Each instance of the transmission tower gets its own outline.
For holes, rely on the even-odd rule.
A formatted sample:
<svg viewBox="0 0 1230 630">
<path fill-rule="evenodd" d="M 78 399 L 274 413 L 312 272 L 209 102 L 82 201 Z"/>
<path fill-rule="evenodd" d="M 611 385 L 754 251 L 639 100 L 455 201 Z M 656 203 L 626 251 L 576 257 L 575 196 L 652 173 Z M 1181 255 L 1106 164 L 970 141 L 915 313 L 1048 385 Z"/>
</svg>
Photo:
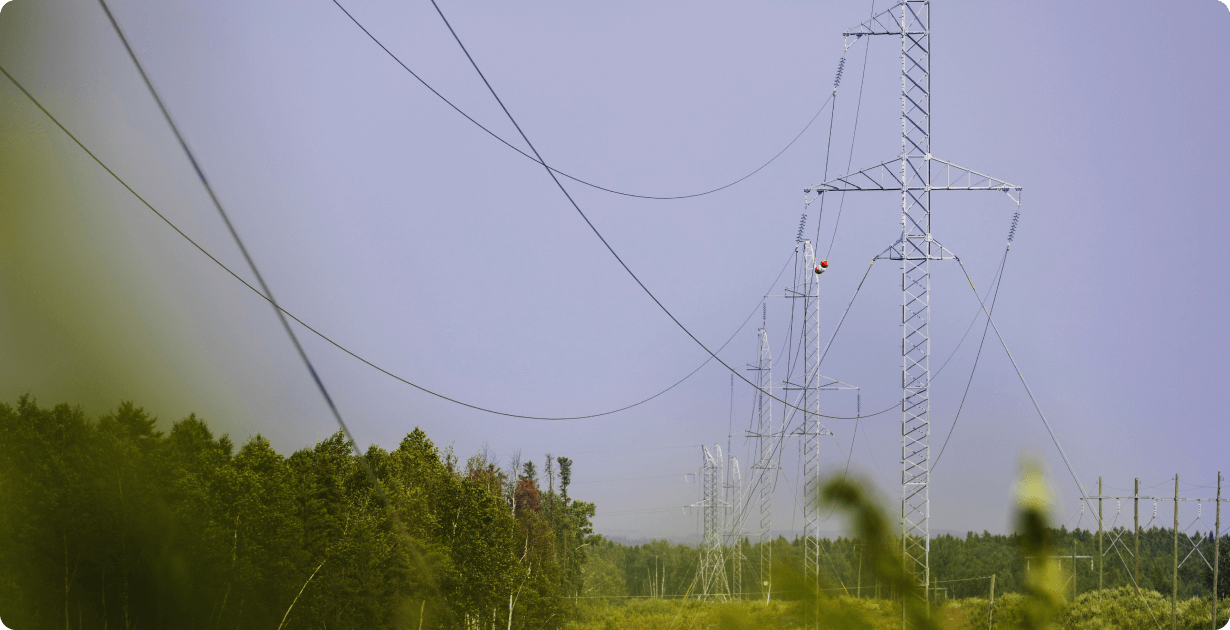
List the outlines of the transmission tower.
<svg viewBox="0 0 1230 630">
<path fill-rule="evenodd" d="M 787 297 L 802 300 L 802 318 L 801 345 L 805 368 L 800 382 L 785 381 L 785 391 L 799 391 L 796 406 L 804 411 L 803 423 L 796 433 L 802 437 L 802 449 L 804 482 L 803 487 L 804 535 L 804 576 L 807 584 L 819 584 L 819 513 L 816 499 L 819 486 L 819 453 L 821 437 L 830 433 L 820 422 L 817 385 L 823 380 L 832 381 L 819 374 L 820 343 L 819 316 L 819 275 L 823 272 L 810 240 L 803 239 L 796 246 L 802 260 L 802 273 L 798 275 L 799 283 L 785 291 Z"/>
<path fill-rule="evenodd" d="M 957 258 L 934 238 L 931 229 L 931 192 L 938 190 L 985 190 L 1005 192 L 1019 208 L 1022 188 L 931 156 L 930 47 L 931 42 L 929 0 L 904 0 L 843 34 L 848 46 L 852 38 L 886 35 L 901 37 L 901 154 L 892 159 L 804 190 L 805 194 L 856 191 L 899 191 L 901 196 L 901 237 L 877 257 L 902 261 L 902 480 L 903 490 L 901 504 L 902 550 L 908 564 L 922 585 L 930 584 L 929 561 L 929 452 L 930 322 L 929 299 L 931 261 Z"/>
<path fill-rule="evenodd" d="M 758 458 L 753 468 L 753 476 L 758 493 L 760 521 L 759 526 L 759 567 L 758 578 L 765 600 L 769 600 L 771 589 L 772 552 L 771 521 L 772 478 L 778 467 L 773 460 L 774 440 L 779 437 L 773 432 L 771 391 L 773 387 L 771 350 L 766 329 L 762 327 L 758 332 L 759 345 L 757 363 L 748 369 L 757 372 L 756 381 L 759 390 L 757 394 L 757 431 L 750 436 L 756 439 Z"/>
<path fill-rule="evenodd" d="M 720 446 L 715 445 L 716 459 L 706 445 L 702 447 L 702 465 L 700 471 L 702 486 L 702 500 L 692 506 L 701 508 L 704 527 L 698 569 L 699 597 L 703 599 L 715 598 L 724 601 L 729 597 L 729 585 L 726 577 L 723 538 L 723 515 L 728 506 L 722 499 L 723 462 Z"/>
<path fill-rule="evenodd" d="M 728 453 L 729 463 L 729 478 L 726 490 L 728 499 L 727 508 L 727 524 L 725 530 L 728 536 L 728 545 L 732 569 L 730 593 L 732 597 L 740 598 L 742 594 L 742 562 L 745 558 L 742 553 L 743 529 L 743 494 L 742 475 L 738 459 Z"/>
</svg>

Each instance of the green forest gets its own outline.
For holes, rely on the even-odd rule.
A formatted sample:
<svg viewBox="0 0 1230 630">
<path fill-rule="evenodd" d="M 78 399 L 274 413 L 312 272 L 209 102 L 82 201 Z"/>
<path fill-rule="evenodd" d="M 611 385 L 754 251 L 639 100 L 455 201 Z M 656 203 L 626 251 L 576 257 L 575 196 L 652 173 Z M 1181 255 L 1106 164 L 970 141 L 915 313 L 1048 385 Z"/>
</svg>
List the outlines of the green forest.
<svg viewBox="0 0 1230 630">
<path fill-rule="evenodd" d="M 0 406 L 0 620 L 15 630 L 50 628 L 519 628 L 530 629 L 589 628 L 798 627 L 812 615 L 836 627 L 900 627 L 903 602 L 925 599 L 945 612 L 942 627 L 985 627 L 990 606 L 990 575 L 1003 613 L 998 627 L 1028 627 L 1034 607 L 1055 616 L 1059 600 L 1067 602 L 1061 627 L 1105 627 L 1084 607 L 1119 602 L 1126 619 L 1168 617 L 1175 532 L 1152 527 L 1139 533 L 1139 569 L 1132 530 L 1092 531 L 1045 527 L 1045 516 L 1017 523 L 1017 534 L 968 533 L 965 537 L 939 536 L 931 541 L 932 585 L 925 595 L 904 575 L 889 521 L 845 479 L 830 480 L 827 500 L 839 504 L 845 490 L 853 536 L 821 541 L 820 585 L 802 581 L 802 540 L 779 537 L 764 549 L 744 538 L 726 557 L 733 598 L 700 602 L 694 589 L 699 555 L 698 547 L 661 541 L 625 546 L 592 532 L 596 505 L 569 497 L 573 461 L 566 457 L 513 458 L 506 470 L 486 451 L 462 459 L 415 428 L 391 451 L 372 446 L 360 457 L 342 433 L 283 457 L 259 434 L 238 445 L 192 414 L 167 426 L 128 401 L 96 419 L 66 404 L 42 408 L 29 396 Z M 1212 538 L 1196 534 L 1180 538 L 1179 596 L 1184 627 L 1210 627 Z M 1219 596 L 1230 596 L 1230 540 L 1222 538 Z M 760 574 L 762 550 L 771 568 L 767 589 Z"/>
<path fill-rule="evenodd" d="M 697 547 L 660 540 L 637 546 L 625 546 L 594 535 L 584 590 L 589 596 L 681 597 L 689 587 L 699 560 Z M 964 538 L 944 534 L 931 540 L 931 572 L 935 599 L 988 597 L 990 575 L 997 575 L 997 593 L 1018 592 L 1025 580 L 1026 564 L 1021 555 L 1019 536 L 969 532 Z M 821 578 L 829 592 L 864 598 L 877 598 L 877 584 L 864 562 L 860 564 L 862 542 L 858 538 L 821 539 Z M 1051 529 L 1054 560 L 1063 577 L 1068 597 L 1099 589 L 1098 536 L 1097 531 Z M 1169 595 L 1172 591 L 1174 529 L 1151 528 L 1140 532 L 1139 587 Z M 1197 552 L 1187 555 L 1197 543 L 1210 564 L 1213 560 L 1211 532 L 1205 537 L 1180 535 L 1179 598 L 1210 597 L 1213 574 Z M 1102 588 L 1108 589 L 1131 586 L 1136 573 L 1135 542 L 1130 528 L 1103 532 Z M 734 590 L 748 598 L 767 599 L 758 578 L 762 547 L 743 539 L 741 549 L 742 560 L 727 558 L 726 570 Z M 803 540 L 779 537 L 767 549 L 774 566 L 802 571 Z M 1223 536 L 1219 577 L 1221 597 L 1230 596 L 1230 537 Z M 891 596 L 880 587 L 879 597 Z M 1071 580 L 1074 565 L 1076 581 Z"/>
<path fill-rule="evenodd" d="M 215 436 L 204 421 L 192 415 L 176 422 L 163 434 L 150 414 L 128 402 L 94 421 L 66 404 L 44 409 L 27 397 L 0 407 L 0 617 L 10 628 L 433 628 L 476 627 L 559 628 L 567 621 L 567 594 L 580 589 L 594 505 L 568 498 L 571 461 L 563 457 L 545 460 L 546 488 L 540 490 L 534 463 L 527 461 L 513 477 L 480 453 L 462 463 L 416 428 L 391 452 L 373 446 L 360 459 L 341 433 L 285 457 L 258 434 L 237 447 L 227 435 Z"/>
</svg>

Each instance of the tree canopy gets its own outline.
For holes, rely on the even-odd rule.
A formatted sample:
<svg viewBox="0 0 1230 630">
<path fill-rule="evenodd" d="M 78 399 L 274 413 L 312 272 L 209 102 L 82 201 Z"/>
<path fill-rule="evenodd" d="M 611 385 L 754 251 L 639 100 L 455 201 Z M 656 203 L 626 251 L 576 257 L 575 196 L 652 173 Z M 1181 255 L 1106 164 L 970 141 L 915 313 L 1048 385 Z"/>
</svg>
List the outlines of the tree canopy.
<svg viewBox="0 0 1230 630">
<path fill-rule="evenodd" d="M 566 594 L 580 591 L 594 505 L 566 498 L 569 476 L 563 475 L 559 492 L 539 490 L 531 468 L 516 483 L 486 454 L 474 455 L 461 466 L 449 448 L 443 453 L 417 428 L 391 452 L 372 446 L 361 458 L 341 432 L 285 457 L 258 434 L 237 447 L 227 435 L 215 436 L 205 421 L 191 414 L 161 433 L 156 419 L 130 401 L 94 421 L 67 404 L 44 409 L 25 396 L 13 406 L 0 404 L 0 607 L 7 625 L 23 628 L 99 627 L 264 628 L 327 627 L 331 628 L 562 627 L 568 617 Z"/>
</svg>

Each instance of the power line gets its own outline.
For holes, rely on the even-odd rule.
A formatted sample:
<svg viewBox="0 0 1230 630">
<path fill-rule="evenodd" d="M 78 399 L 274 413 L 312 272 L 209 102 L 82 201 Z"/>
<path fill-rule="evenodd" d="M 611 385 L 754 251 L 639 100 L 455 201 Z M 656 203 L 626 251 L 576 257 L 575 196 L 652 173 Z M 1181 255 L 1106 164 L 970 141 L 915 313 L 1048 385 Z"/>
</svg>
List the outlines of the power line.
<svg viewBox="0 0 1230 630">
<path fill-rule="evenodd" d="M 585 454 L 608 453 L 623 453 L 631 451 L 652 450 L 660 450 L 689 449 L 696 448 L 700 445 L 694 444 L 688 445 L 652 447 L 636 447 L 621 449 L 613 449 L 582 451 L 569 451 L 568 455 Z"/>
<path fill-rule="evenodd" d="M 934 472 L 952 436 L 964 406 L 975 374 L 990 325 L 989 322 L 984 326 L 984 330 L 964 392 L 953 422 L 939 451 L 931 467 L 931 471 Z M 996 304 L 999 290 L 1002 285 L 1003 273 L 1010 248 L 1010 244 L 1005 251 L 1001 261 L 994 286 L 994 290 L 991 304 L 990 313 L 992 313 Z"/>
<path fill-rule="evenodd" d="M 989 323 L 994 330 L 1029 398 L 1057 449 L 1067 469 L 1077 486 L 1084 501 L 1092 507 L 1092 503 L 1083 485 L 1075 471 L 1048 419 L 1045 415 L 1009 349 L 1003 337 L 981 297 L 977 292 L 967 270 L 960 259 L 956 258 L 975 296 L 987 317 Z"/>
<path fill-rule="evenodd" d="M 108 166 L 71 132 L 31 94 L 9 72 L 0 66 L 0 70 L 24 95 L 58 127 L 92 159 L 115 180 L 144 205 L 168 226 L 211 261 L 250 290 L 268 303 L 281 314 L 287 316 L 305 329 L 341 351 L 378 372 L 420 391 L 460 406 L 498 416 L 517 418 L 524 420 L 565 421 L 574 420 L 587 420 L 603 416 L 608 416 L 640 406 L 672 390 L 689 379 L 707 365 L 714 358 L 710 356 L 693 370 L 673 384 L 653 395 L 629 405 L 623 406 L 617 409 L 580 416 L 535 416 L 490 409 L 450 397 L 428 388 L 378 365 L 349 348 L 336 341 L 331 337 L 316 329 L 282 306 L 238 274 L 222 262 L 190 236 L 189 236 L 174 223 L 151 204 Z M 720 353 L 745 327 L 755 314 L 756 309 L 753 308 L 752 312 L 743 320 L 743 324 L 716 350 Z M 770 287 L 776 285 L 777 281 L 786 270 L 786 266 L 790 265 L 790 257 L 787 257 L 786 262 Z M 315 375 L 315 368 L 310 371 Z M 197 166 L 195 161 L 192 166 Z M 761 303 L 756 303 L 757 307 Z"/>
<path fill-rule="evenodd" d="M 832 96 L 825 100 L 817 111 L 798 134 L 769 160 L 749 173 L 733 181 L 718 187 L 701 192 L 682 195 L 668 196 L 646 195 L 626 192 L 592 183 L 559 170 L 545 163 L 535 150 L 533 156 L 510 143 L 461 109 L 423 79 L 391 51 L 361 23 L 337 0 L 333 0 L 334 4 L 392 59 L 427 89 L 459 114 L 501 143 L 524 157 L 541 165 L 559 175 L 586 186 L 614 194 L 628 197 L 652 200 L 674 200 L 694 198 L 715 193 L 740 183 L 756 174 L 774 162 L 792 146 L 804 134 L 832 100 Z"/>
<path fill-rule="evenodd" d="M 572 485 L 581 484 L 607 483 L 614 482 L 618 482 L 640 480 L 645 480 L 671 478 L 684 476 L 688 473 L 675 473 L 677 474 L 666 475 L 648 476 L 629 478 L 599 480 L 583 481 L 574 481 Z"/>
<path fill-rule="evenodd" d="M 596 512 L 594 516 L 605 516 L 625 514 L 639 514 L 658 513 L 675 511 L 681 509 L 678 507 L 667 507 L 665 508 L 651 508 L 621 511 L 607 512 Z"/>
<path fill-rule="evenodd" d="M 862 278 L 835 329 L 826 345 L 825 349 L 821 356 L 820 362 L 822 363 L 833 342 L 861 289 L 876 259 L 874 259 Z M 938 377 L 963 344 L 973 326 L 982 314 L 981 308 L 976 310 L 975 316 L 965 334 L 952 351 L 949 356 L 933 376 L 933 379 Z M 863 418 L 869 418 L 881 415 L 897 407 L 897 402 L 883 410 L 867 415 L 858 414 L 853 419 L 857 422 Z M 784 421 L 787 430 L 797 411 L 795 407 Z M 1000 272 L 993 276 L 992 283 L 998 286 L 996 282 L 1003 268 L 1003 264 L 1001 260 Z"/>
<path fill-rule="evenodd" d="M 856 289 L 854 296 L 852 297 L 826 345 L 818 361 L 818 365 L 822 364 L 835 338 L 846 318 L 857 296 L 877 259 L 873 258 Z"/>
<path fill-rule="evenodd" d="M 422 392 L 461 406 L 490 414 L 520 419 L 557 421 L 589 419 L 618 413 L 644 404 L 670 391 L 687 380 L 712 360 L 712 355 L 689 374 L 665 389 L 636 403 L 612 410 L 583 416 L 557 417 L 517 414 L 486 408 L 450 397 L 413 382 L 369 360 L 316 329 L 286 309 L 238 274 L 184 232 L 131 187 L 73 134 L 6 70 L 0 65 L 0 70 L 39 109 L 102 168 L 169 227 L 224 271 L 269 304 L 281 314 L 297 323 L 324 341 L 371 368 Z M 737 331 L 719 348 L 719 352 L 733 340 L 755 313 L 755 307 Z M 312 367 L 313 378 L 318 378 Z"/>
<path fill-rule="evenodd" d="M 588 217 L 556 176 L 556 172 L 548 166 L 539 153 L 498 95 L 462 42 L 435 0 L 431 0 L 435 9 L 478 75 L 531 150 L 539 163 L 543 165 L 548 174 L 576 211 L 617 261 L 648 296 L 681 330 L 723 367 L 753 388 L 761 389 L 720 358 L 701 341 L 656 297 L 623 260 Z M 766 396 L 798 410 L 799 408 L 765 391 Z M 832 419 L 853 419 L 848 417 L 834 416 L 810 412 L 806 412 L 816 416 Z"/>
<path fill-rule="evenodd" d="M 865 83 L 865 77 L 870 45 L 869 37 L 864 47 L 864 61 L 861 74 L 859 91 L 848 159 L 846 173 L 850 172 L 861 111 L 861 104 Z M 840 200 L 838 214 L 834 224 L 834 229 L 825 258 L 829 258 L 834 244 L 844 207 L 845 192 L 843 192 Z M 874 20 L 876 1 L 872 0 L 870 15 Z"/>
<path fill-rule="evenodd" d="M 265 298 L 274 309 L 279 321 L 339 427 L 349 442 L 378 498 L 388 512 L 391 523 L 396 531 L 408 539 L 408 534 L 401 524 L 397 513 L 388 497 L 384 487 L 345 421 L 322 380 L 290 324 L 285 313 L 277 303 L 271 291 L 204 173 L 140 62 L 111 11 L 104 0 L 99 0 L 101 7 L 181 147 L 260 287 L 260 292 L 246 282 L 244 283 Z M 47 115 L 52 115 L 5 71 L 5 75 Z M 426 568 L 420 555 L 411 544 L 408 548 L 422 568 Z M 439 586 L 434 578 L 429 576 L 426 583 L 439 594 Z M 81 147 L 86 148 L 52 117 L 53 121 Z M 101 161 L 86 150 L 101 166 Z M 118 181 L 118 176 L 103 165 Z M 136 195 L 134 191 L 121 181 L 123 185 Z"/>
<path fill-rule="evenodd" d="M 287 319 L 285 312 L 278 304 L 258 268 L 175 122 L 144 69 L 114 16 L 104 0 L 99 0 L 101 7 L 154 100 L 222 220 L 260 287 L 260 292 L 245 281 L 246 285 L 266 299 L 274 309 L 279 321 L 325 402 L 337 424 L 351 444 L 368 477 L 385 507 L 392 512 L 392 506 L 383 487 L 320 377 Z M 52 116 L 5 70 L 5 75 L 17 85 L 47 116 Z M 67 130 L 52 117 L 53 121 L 67 134 Z M 68 134 L 78 145 L 85 149 L 84 145 Z M 131 188 L 123 185 L 136 195 Z M 118 180 L 114 173 L 107 169 Z"/>
<path fill-rule="evenodd" d="M 828 181 L 828 173 L 831 150 L 832 134 L 835 117 L 836 100 L 838 88 L 846 60 L 845 50 L 843 50 L 843 54 L 840 60 L 832 92 L 833 107 L 830 110 L 830 123 L 827 136 L 824 169 L 824 176 L 822 181 Z M 821 197 L 817 220 L 816 237 L 814 241 L 818 246 L 819 240 L 819 236 L 822 223 L 825 200 Z"/>
</svg>

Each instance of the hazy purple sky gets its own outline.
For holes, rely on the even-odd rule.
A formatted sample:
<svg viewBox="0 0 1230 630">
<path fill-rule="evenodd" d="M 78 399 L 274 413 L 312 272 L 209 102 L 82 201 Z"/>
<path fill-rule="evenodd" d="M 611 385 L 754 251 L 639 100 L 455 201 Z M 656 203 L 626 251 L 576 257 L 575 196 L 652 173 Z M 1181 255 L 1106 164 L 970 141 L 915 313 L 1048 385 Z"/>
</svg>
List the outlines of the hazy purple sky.
<svg viewBox="0 0 1230 630">
<path fill-rule="evenodd" d="M 450 396 L 523 415 L 583 415 L 629 404 L 659 391 L 700 365 L 706 357 L 625 274 L 541 169 L 461 118 L 395 64 L 329 0 L 196 2 L 113 0 L 111 6 L 281 302 L 299 317 L 389 370 Z M 1217 0 L 980 2 L 937 0 L 932 4 L 933 154 L 1024 186 L 1022 216 L 995 318 L 1085 484 L 1131 490 L 1133 476 L 1164 494 L 1178 471 L 1186 487 L 1210 485 L 1227 463 L 1224 395 L 1228 388 L 1225 278 L 1227 102 L 1230 98 L 1230 11 Z M 0 94 L 0 399 L 28 392 L 47 404 L 68 400 L 97 415 L 130 397 L 168 422 L 194 412 L 237 437 L 262 432 L 284 453 L 311 444 L 336 427 L 268 307 L 148 213 L 4 79 Z M 845 29 L 867 18 L 869 1 L 822 2 L 442 3 L 442 7 L 493 85 L 548 163 L 602 185 L 645 194 L 686 194 L 730 182 L 765 162 L 800 130 L 830 92 Z M 749 425 L 753 393 L 727 373 L 714 363 L 654 402 L 602 419 L 570 422 L 516 421 L 460 408 L 406 387 L 305 334 L 307 348 L 360 441 L 392 448 L 415 425 L 465 458 L 485 444 L 505 462 L 515 449 L 540 461 L 546 451 L 576 460 L 573 496 L 599 503 L 598 532 L 633 537 L 693 538 L 697 522 L 678 508 L 697 499 L 682 475 L 699 465 L 699 443 L 723 443 Z M 688 201 L 644 201 L 564 184 L 625 261 L 697 337 L 716 349 L 752 313 L 793 249 L 805 188 L 822 180 L 828 112 L 778 161 L 736 187 Z M 96 1 L 15 0 L 0 12 L 0 63 L 152 204 L 246 278 L 242 261 Z M 1030 453 L 1046 458 L 1063 520 L 1077 522 L 1076 489 L 1000 346 L 990 337 L 958 426 L 932 482 L 932 531 L 1004 530 L 1017 461 Z M 348 9 L 425 80 L 513 144 L 522 144 L 427 1 L 342 0 Z M 825 362 L 824 373 L 861 386 L 865 412 L 893 405 L 900 387 L 900 268 L 888 261 L 876 264 Z M 889 192 L 848 196 L 822 288 L 822 329 L 830 333 L 870 260 L 899 234 L 899 199 Z M 999 193 L 935 193 L 933 230 L 986 289 L 999 261 L 1014 206 Z M 899 39 L 871 39 L 853 167 L 889 160 L 900 151 Z M 933 371 L 948 356 L 978 309 L 956 264 L 933 264 Z M 900 412 L 862 421 L 852 463 L 892 498 L 899 492 Z M 933 386 L 933 454 L 948 432 L 977 349 L 981 323 Z M 834 123 L 831 174 L 843 172 L 849 152 L 866 40 L 851 47 Z M 796 444 L 789 445 L 776 497 L 775 531 L 798 531 Z M 721 355 L 739 368 L 755 359 L 757 315 Z M 832 420 L 824 467 L 843 468 L 853 425 Z M 788 301 L 768 298 L 768 330 L 778 359 L 789 327 Z M 854 397 L 836 393 L 823 403 L 835 415 L 852 415 Z M 821 230 L 822 251 L 832 236 L 836 205 L 829 203 Z M 737 436 L 734 453 L 748 466 L 748 447 Z"/>
</svg>

